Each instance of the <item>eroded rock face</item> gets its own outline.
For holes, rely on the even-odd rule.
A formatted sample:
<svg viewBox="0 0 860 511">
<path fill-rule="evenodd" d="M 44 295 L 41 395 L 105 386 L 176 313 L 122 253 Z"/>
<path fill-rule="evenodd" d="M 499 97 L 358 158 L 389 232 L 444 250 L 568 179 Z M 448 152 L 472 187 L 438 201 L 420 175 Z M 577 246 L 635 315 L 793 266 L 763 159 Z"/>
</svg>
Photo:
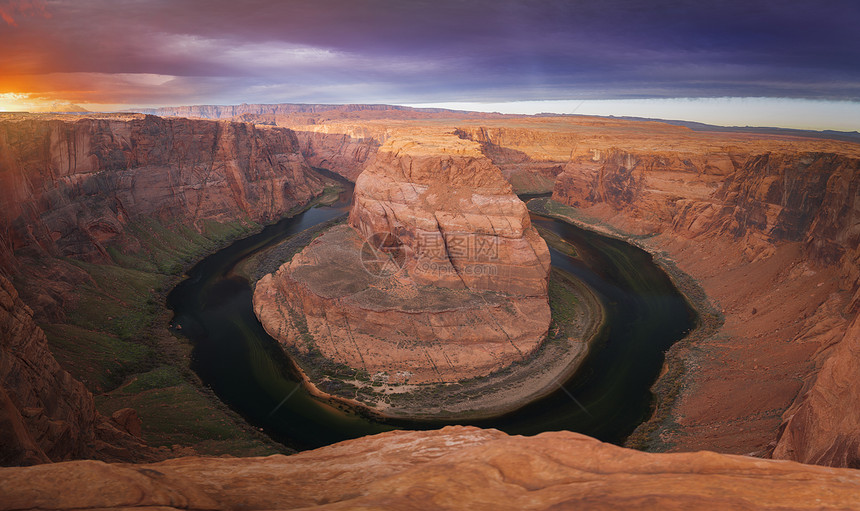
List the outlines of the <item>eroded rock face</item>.
<svg viewBox="0 0 860 511">
<path fill-rule="evenodd" d="M 856 507 L 860 486 L 860 475 L 855 471 L 702 452 L 678 454 L 653 454 L 624 449 L 571 432 L 544 433 L 533 437 L 512 437 L 498 431 L 464 427 L 450 427 L 436 431 L 396 431 L 349 441 L 287 457 L 279 455 L 262 458 L 181 458 L 148 465 L 113 465 L 89 461 L 0 470 L 0 485 L 5 493 L 0 509 L 132 509 L 137 508 L 226 510 L 231 509 L 509 509 L 532 510 L 569 509 L 779 509 L 783 510 L 848 509 Z"/>
<path fill-rule="evenodd" d="M 153 216 L 172 219 L 191 225 L 204 219 L 230 220 L 244 216 L 257 221 L 271 221 L 322 190 L 320 181 L 314 178 L 298 149 L 298 142 L 293 133 L 284 129 L 258 129 L 249 124 L 162 118 L 138 115 L 114 118 L 16 119 L 0 121 L 0 153 L 3 159 L 0 177 L 0 197 L 5 205 L 0 213 L 0 225 L 13 252 L 25 247 L 37 247 L 52 255 L 101 261 L 105 255 L 105 243 L 122 235 L 124 224 L 132 217 Z"/>
<path fill-rule="evenodd" d="M 860 468 L 860 424 L 854 407 L 860 402 L 860 387 L 857 383 L 860 371 L 860 316 L 856 316 L 844 335 L 833 348 L 812 381 L 808 381 L 800 396 L 786 412 L 782 431 L 773 453 L 774 458 L 795 460 L 814 464 L 855 468 Z"/>
<path fill-rule="evenodd" d="M 113 262 L 109 249 L 128 255 L 142 251 L 141 242 L 130 223 L 152 219 L 175 228 L 202 230 L 205 221 L 253 220 L 261 222 L 273 220 L 322 191 L 322 182 L 304 161 L 294 134 L 287 129 L 256 129 L 252 124 L 163 118 L 133 114 L 72 116 L 2 114 L 0 124 L 0 276 L 14 275 L 26 284 L 18 290 L 27 302 L 26 306 L 4 278 L 1 316 L 3 351 L 0 365 L 3 463 L 26 463 L 82 457 L 135 460 L 151 453 L 134 435 L 140 436 L 139 418 L 130 410 L 109 419 L 96 414 L 92 397 L 81 383 L 62 370 L 50 352 L 43 333 L 33 321 L 34 312 L 38 322 L 64 323 L 64 313 L 75 305 L 80 286 L 93 281 L 85 268 L 74 261 Z"/>
<path fill-rule="evenodd" d="M 108 460 L 144 460 L 153 453 L 128 430 L 139 431 L 139 426 L 129 412 L 125 412 L 123 421 L 111 420 L 97 413 L 92 396 L 81 383 L 60 367 L 49 350 L 45 335 L 32 319 L 32 312 L 21 302 L 15 289 L 9 281 L 0 275 L 0 438 L 0 465 L 26 465 L 77 458 L 92 457 Z"/>
<path fill-rule="evenodd" d="M 630 232 L 659 234 L 643 243 L 655 250 L 670 254 L 686 271 L 700 279 L 709 295 L 719 303 L 726 320 L 722 332 L 733 341 L 707 340 L 697 347 L 709 353 L 704 357 L 680 348 L 675 354 L 689 369 L 683 381 L 696 391 L 679 399 L 673 414 L 674 432 L 662 435 L 675 449 L 691 449 L 700 446 L 737 452 L 772 452 L 775 457 L 855 467 L 858 457 L 858 418 L 844 412 L 860 402 L 847 374 L 860 374 L 851 320 L 857 318 L 860 206 L 860 159 L 853 155 L 850 143 L 841 152 L 766 151 L 768 144 L 760 141 L 758 146 L 689 158 L 673 158 L 671 154 L 616 150 L 596 150 L 569 163 L 555 185 L 554 198 Z"/>
<path fill-rule="evenodd" d="M 371 376 L 392 383 L 452 382 L 488 374 L 530 354 L 539 347 L 551 321 L 546 291 L 550 260 L 547 246 L 530 224 L 527 208 L 512 192 L 498 171 L 480 152 L 476 144 L 445 133 L 389 140 L 357 181 L 349 224 L 328 231 L 273 274 L 256 283 L 254 309 L 267 331 L 283 343 L 304 352 L 315 349 L 329 360 L 365 371 Z M 395 271 L 369 267 L 367 257 L 375 254 L 385 259 L 393 254 Z M 387 246 L 373 245 L 380 240 Z"/>
<path fill-rule="evenodd" d="M 406 264 L 417 283 L 457 289 L 490 290 L 521 296 L 546 296 L 549 256 L 547 246 L 531 225 L 527 208 L 514 194 L 498 170 L 475 143 L 441 134 L 438 139 L 398 139 L 390 141 L 379 150 L 375 162 L 358 177 L 350 222 L 367 240 L 379 234 L 394 233 L 406 250 Z M 467 271 L 475 265 L 485 265 L 492 271 L 484 272 Z"/>
<path fill-rule="evenodd" d="M 320 129 L 320 131 L 296 131 L 302 153 L 310 165 L 333 171 L 354 182 L 370 160 L 372 160 L 380 144 L 374 137 L 358 133 L 334 133 L 330 134 Z"/>
</svg>

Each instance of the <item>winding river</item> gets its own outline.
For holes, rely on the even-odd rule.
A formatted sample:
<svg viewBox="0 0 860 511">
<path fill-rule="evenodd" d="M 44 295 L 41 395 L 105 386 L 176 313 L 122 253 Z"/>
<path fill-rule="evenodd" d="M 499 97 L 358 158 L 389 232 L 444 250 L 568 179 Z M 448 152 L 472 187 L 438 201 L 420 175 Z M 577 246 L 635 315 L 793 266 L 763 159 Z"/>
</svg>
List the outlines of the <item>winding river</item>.
<svg viewBox="0 0 860 511">
<path fill-rule="evenodd" d="M 483 427 L 493 427 L 512 434 L 530 435 L 553 430 L 571 430 L 619 444 L 651 413 L 652 397 L 649 389 L 659 374 L 666 350 L 696 325 L 696 315 L 668 277 L 644 251 L 625 242 L 584 230 L 554 219 L 532 214 L 532 222 L 554 232 L 576 247 L 576 259 L 551 249 L 552 264 L 580 278 L 594 291 L 605 309 L 606 323 L 579 370 L 555 392 L 506 415 L 467 423 Z M 450 424 L 442 421 L 388 421 L 383 423 L 334 408 L 311 397 L 299 383 L 295 368 L 276 341 L 266 334 L 252 311 L 252 284 L 234 271 L 241 262 L 301 231 L 346 214 L 352 194 L 346 191 L 334 205 L 317 207 L 264 228 L 260 233 L 244 238 L 200 261 L 168 296 L 168 306 L 175 312 L 174 327 L 193 342 L 192 368 L 223 402 L 277 441 L 297 449 L 313 448 L 394 428 L 429 429 Z"/>
</svg>

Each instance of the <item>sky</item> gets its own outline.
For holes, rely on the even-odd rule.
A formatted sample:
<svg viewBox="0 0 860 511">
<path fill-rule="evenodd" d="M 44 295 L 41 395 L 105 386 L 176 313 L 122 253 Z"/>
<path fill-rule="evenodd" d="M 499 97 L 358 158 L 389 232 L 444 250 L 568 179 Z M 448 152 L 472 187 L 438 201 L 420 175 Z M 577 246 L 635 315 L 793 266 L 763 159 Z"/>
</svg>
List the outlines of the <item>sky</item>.
<svg viewBox="0 0 860 511">
<path fill-rule="evenodd" d="M 0 0 L 0 110 L 31 110 L 79 107 L 92 111 L 197 104 L 280 103 L 382 103 L 416 105 L 471 105 L 474 110 L 625 115 L 694 120 L 733 125 L 766 125 L 849 130 L 860 129 L 860 3 L 856 0 L 730 0 L 724 1 L 646 0 L 321 0 L 299 1 L 141 0 Z"/>
</svg>

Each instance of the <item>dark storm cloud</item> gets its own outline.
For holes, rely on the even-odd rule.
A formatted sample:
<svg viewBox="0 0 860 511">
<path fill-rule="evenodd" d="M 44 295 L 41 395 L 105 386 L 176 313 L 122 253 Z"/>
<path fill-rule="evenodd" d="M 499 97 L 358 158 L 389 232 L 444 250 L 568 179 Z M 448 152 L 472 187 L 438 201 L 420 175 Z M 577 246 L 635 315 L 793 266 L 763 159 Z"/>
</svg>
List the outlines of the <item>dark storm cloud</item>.
<svg viewBox="0 0 860 511">
<path fill-rule="evenodd" d="M 860 19 L 860 5 L 855 0 L 814 2 L 749 0 L 720 2 L 603 0 L 599 1 L 351 1 L 317 0 L 307 2 L 132 0 L 57 0 L 46 2 L 0 2 L 0 12 L 14 16 L 14 25 L 0 26 L 0 72 L 6 88 L 31 86 L 103 97 L 105 102 L 370 101 L 414 101 L 654 97 L 771 96 L 860 100 L 860 45 L 855 35 Z M 120 75 L 107 80 L 112 89 L 100 84 L 105 75 Z M 51 80 L 37 77 L 53 72 Z M 136 78 L 137 74 L 165 76 Z"/>
</svg>

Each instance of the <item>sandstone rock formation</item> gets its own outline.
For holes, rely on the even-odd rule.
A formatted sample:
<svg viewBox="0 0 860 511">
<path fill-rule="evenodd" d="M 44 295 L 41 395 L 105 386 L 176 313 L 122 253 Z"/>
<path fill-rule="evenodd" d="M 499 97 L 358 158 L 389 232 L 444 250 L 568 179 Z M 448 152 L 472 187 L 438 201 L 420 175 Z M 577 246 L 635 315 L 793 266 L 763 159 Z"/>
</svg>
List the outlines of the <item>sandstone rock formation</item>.
<svg viewBox="0 0 860 511">
<path fill-rule="evenodd" d="M 139 418 L 128 409 L 109 419 L 96 414 L 92 397 L 80 383 L 59 367 L 35 322 L 62 323 L 79 298 L 81 288 L 95 283 L 86 263 L 113 263 L 113 255 L 132 256 L 145 252 L 140 236 L 140 222 L 155 221 L 166 228 L 153 239 L 184 229 L 200 231 L 213 223 L 241 219 L 263 222 L 274 220 L 322 191 L 322 181 L 303 160 L 294 133 L 282 128 L 260 129 L 245 123 L 160 118 L 136 114 L 71 116 L 19 114 L 0 114 L 0 278 L 3 284 L 2 302 L 3 346 L 0 374 L 3 417 L 3 463 L 26 463 L 82 457 L 135 460 L 149 455 L 150 451 L 126 431 L 140 434 Z M 74 352 L 86 354 L 90 348 L 86 329 L 62 330 Z M 86 317 L 95 318 L 101 313 L 106 327 L 111 319 L 109 311 L 85 310 Z M 3 276 L 15 277 L 17 292 Z M 108 338 L 101 332 L 92 333 L 98 338 Z M 121 300 L 111 295 L 104 301 Z"/>
<path fill-rule="evenodd" d="M 134 248 L 123 226 L 132 215 L 159 214 L 193 224 L 203 218 L 272 218 L 320 189 L 295 148 L 299 146 L 314 165 L 341 165 L 350 178 L 377 162 L 407 171 L 391 153 L 377 155 L 380 148 L 407 133 L 431 129 L 477 143 L 461 155 L 451 154 L 437 160 L 460 165 L 474 155 L 473 169 L 486 167 L 477 150 L 509 176 L 538 174 L 548 179 L 563 170 L 555 184 L 555 199 L 579 208 L 580 219 L 640 236 L 637 242 L 671 260 L 699 281 L 726 318 L 718 334 L 693 346 L 678 345 L 669 352 L 669 365 L 684 369 L 671 385 L 680 393 L 651 436 L 651 448 L 678 450 L 710 449 L 734 453 L 755 453 L 816 463 L 856 466 L 858 438 L 857 350 L 858 276 L 858 147 L 852 143 L 757 134 L 703 132 L 657 123 L 581 117 L 526 118 L 438 112 L 431 123 L 414 112 L 369 108 L 273 110 L 250 108 L 206 112 L 201 108 L 164 114 L 216 117 L 246 115 L 248 121 L 304 128 L 300 135 L 248 125 L 135 116 L 91 116 L 73 121 L 47 117 L 0 116 L 0 268 L 5 272 L 39 270 L 45 285 L 63 288 L 45 302 L 27 301 L 41 315 L 87 278 L 78 271 L 30 264 L 51 254 L 99 260 L 112 242 Z M 35 462 L 44 450 L 8 388 L 4 387 L 4 445 L 16 446 L 14 455 Z M 431 218 L 390 215 L 397 198 L 412 192 L 394 183 L 395 195 L 367 195 L 367 209 L 353 217 L 370 232 L 380 227 L 421 225 Z M 342 307 L 344 301 L 316 293 L 311 301 L 307 286 L 290 286 L 299 301 L 308 300 L 309 308 Z M 352 315 L 338 311 L 323 318 L 342 328 L 377 311 Z M 38 335 L 14 320 L 14 342 L 30 346 Z M 432 165 L 428 155 L 409 155 L 409 148 L 402 154 L 420 165 Z M 133 424 L 131 416 L 120 414 L 115 422 Z M 320 255 L 311 248 L 303 256 L 309 262 Z M 763 498 L 772 484 L 756 485 Z M 801 505 L 805 501 L 791 497 L 785 506 Z M 790 497 L 791 488 L 772 486 Z M 770 467 L 795 467 L 790 464 L 766 464 Z M 434 326 L 428 314 L 421 324 Z M 455 294 L 464 290 L 438 287 Z"/>
<path fill-rule="evenodd" d="M 1 510 L 32 509 L 44 510 L 141 508 L 210 510 L 317 509 L 507 509 L 530 510 L 571 509 L 772 509 L 789 510 L 850 509 L 857 506 L 860 493 L 860 475 L 855 471 L 703 452 L 676 454 L 651 454 L 620 448 L 571 432 L 544 433 L 534 437 L 508 436 L 498 431 L 461 427 L 451 427 L 436 431 L 414 432 L 398 431 L 352 440 L 286 457 L 279 455 L 263 458 L 181 458 L 148 465 L 111 465 L 89 460 L 34 467 L 0 469 Z"/>
<path fill-rule="evenodd" d="M 133 412 L 125 411 L 117 416 L 120 421 L 101 416 L 95 409 L 93 397 L 82 384 L 60 367 L 49 350 L 44 333 L 33 323 L 32 312 L 21 301 L 15 289 L 8 280 L 0 275 L 0 465 L 26 465 L 80 458 L 95 458 L 107 460 L 139 460 L 154 459 L 153 453 L 139 440 L 139 424 L 135 422 Z"/>
<path fill-rule="evenodd" d="M 860 402 L 860 388 L 857 384 L 860 371 L 860 317 L 856 315 L 841 340 L 837 339 L 831 353 L 825 360 L 813 380 L 807 382 L 799 397 L 786 412 L 781 434 L 773 452 L 773 458 L 796 460 L 807 463 L 860 469 L 860 438 L 855 406 Z"/>
<path fill-rule="evenodd" d="M 522 296 L 546 296 L 549 255 L 545 243 L 531 226 L 527 208 L 514 194 L 497 169 L 481 152 L 477 144 L 445 135 L 432 138 L 390 140 L 380 150 L 373 164 L 358 177 L 350 222 L 367 240 L 376 234 L 393 233 L 405 247 L 407 269 L 419 285 L 431 285 L 455 289 L 488 290 Z M 495 271 L 478 273 L 463 271 L 476 264 L 492 265 Z"/>
<path fill-rule="evenodd" d="M 329 134 L 324 131 L 296 131 L 302 154 L 310 165 L 335 172 L 353 182 L 364 169 L 365 165 L 372 160 L 381 143 L 373 137 L 366 137 L 356 133 L 339 133 Z"/>
<path fill-rule="evenodd" d="M 731 337 L 731 344 L 715 339 L 698 345 L 706 357 L 680 348 L 674 351 L 689 371 L 682 381 L 696 391 L 681 397 L 671 419 L 683 428 L 661 438 L 678 450 L 701 446 L 737 452 L 767 452 L 777 445 L 773 456 L 845 466 L 858 466 L 858 420 L 837 409 L 858 399 L 846 373 L 860 374 L 860 363 L 851 355 L 854 335 L 847 328 L 851 318 L 856 318 L 860 296 L 858 236 L 860 193 L 856 183 L 860 168 L 856 147 L 846 144 L 835 152 L 770 151 L 769 143 L 758 141 L 756 145 L 691 157 L 664 152 L 652 153 L 600 149 L 569 162 L 557 181 L 553 197 L 630 232 L 660 234 L 644 243 L 654 251 L 666 251 L 682 268 L 700 279 L 709 295 L 717 300 L 726 316 L 723 334 Z"/>
<path fill-rule="evenodd" d="M 260 222 L 274 219 L 323 189 L 298 152 L 298 142 L 293 133 L 283 129 L 257 129 L 247 124 L 160 118 L 139 115 L 118 117 L 40 118 L 33 116 L 0 118 L 0 144 L 3 171 L 0 175 L 0 194 L 5 206 L 0 213 L 0 227 L 13 252 L 26 246 L 43 248 L 48 254 L 96 260 L 104 253 L 104 243 L 119 236 L 127 219 L 142 216 L 168 217 L 191 224 L 204 219 L 227 220 L 243 215 Z"/>
<path fill-rule="evenodd" d="M 542 173 L 558 165 L 564 169 L 554 185 L 554 199 L 578 207 L 586 220 L 600 230 L 610 226 L 639 236 L 638 244 L 671 260 L 699 281 L 726 318 L 719 334 L 689 350 L 680 345 L 670 352 L 670 365 L 685 368 L 683 378 L 665 385 L 682 390 L 667 421 L 652 436 L 652 448 L 683 450 L 705 448 L 738 453 L 769 453 L 781 438 L 774 455 L 801 460 L 852 465 L 848 456 L 858 431 L 856 418 L 833 400 L 838 394 L 853 403 L 849 383 L 835 384 L 860 371 L 855 358 L 847 355 L 848 325 L 858 314 L 860 263 L 858 258 L 857 167 L 860 149 L 855 143 L 782 135 L 701 132 L 660 123 L 583 117 L 479 120 L 460 117 L 447 121 L 460 137 L 481 143 L 482 150 L 513 177 L 518 172 Z M 376 122 L 359 123 L 340 120 L 328 124 L 329 132 L 379 128 Z M 827 367 L 845 376 L 817 378 L 818 370 Z M 827 427 L 816 428 L 811 416 Z"/>
<path fill-rule="evenodd" d="M 546 333 L 550 322 L 547 289 L 550 256 L 546 245 L 531 225 L 527 211 L 491 162 L 481 155 L 477 145 L 448 134 L 426 134 L 418 138 L 392 138 L 381 147 L 374 160 L 357 180 L 349 226 L 338 227 L 320 237 L 275 273 L 257 283 L 254 299 L 255 310 L 267 331 L 282 342 L 299 350 L 318 349 L 326 359 L 360 369 L 387 382 L 450 382 L 487 374 L 533 353 Z M 403 267 L 384 275 L 367 267 L 368 240 L 386 240 L 387 245 L 370 250 L 383 256 L 395 251 Z"/>
<path fill-rule="evenodd" d="M 126 252 L 137 252 L 141 246 L 133 233 L 125 232 L 128 222 L 143 218 L 159 218 L 167 222 L 199 229 L 204 220 L 225 221 L 244 218 L 260 222 L 272 221 L 321 191 L 323 186 L 302 158 L 294 133 L 284 129 L 257 129 L 248 124 L 159 118 L 151 116 L 33 116 L 0 115 L 0 200 L 0 262 L 5 269 L 17 268 L 22 257 L 29 259 L 29 276 L 42 281 L 25 290 L 38 314 L 57 317 L 57 311 L 74 286 L 87 278 L 76 268 L 46 265 L 51 258 L 64 257 L 96 262 L 111 261 L 107 249 L 112 245 Z"/>
</svg>

